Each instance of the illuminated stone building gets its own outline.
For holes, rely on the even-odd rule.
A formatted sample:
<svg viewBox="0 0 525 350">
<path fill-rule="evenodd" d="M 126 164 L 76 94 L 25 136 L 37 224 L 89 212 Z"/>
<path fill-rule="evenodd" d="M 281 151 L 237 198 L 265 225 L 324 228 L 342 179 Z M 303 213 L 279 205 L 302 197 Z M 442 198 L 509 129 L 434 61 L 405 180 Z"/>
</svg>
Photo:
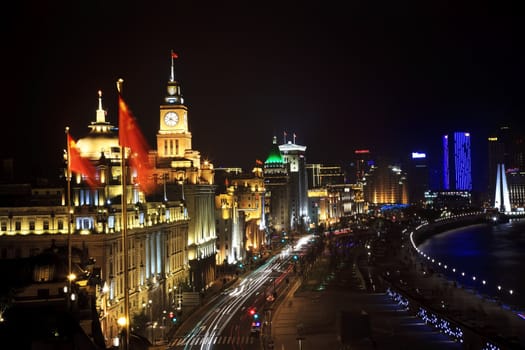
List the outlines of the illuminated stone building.
<svg viewBox="0 0 525 350">
<path fill-rule="evenodd" d="M 273 233 L 281 234 L 282 232 L 289 233 L 291 229 L 290 200 L 289 171 L 277 143 L 277 138 L 274 136 L 271 150 L 263 166 L 264 181 L 266 193 L 267 204 L 269 208 L 267 221 L 270 229 Z"/>
<path fill-rule="evenodd" d="M 25 196 L 25 206 L 2 203 L 8 206 L 0 208 L 0 257 L 4 259 L 23 258 L 37 255 L 53 246 L 62 251 L 71 246 L 71 260 L 73 265 L 80 265 L 88 259 L 92 261 L 90 273 L 100 276 L 100 283 L 95 290 L 96 310 L 100 319 L 101 328 L 108 345 L 118 336 L 120 331 L 117 320 L 124 315 L 123 303 L 124 293 L 124 273 L 121 229 L 122 225 L 122 205 L 121 162 L 116 129 L 105 120 L 105 112 L 102 108 L 102 98 L 100 94 L 96 121 L 91 123 L 89 135 L 77 142 L 82 156 L 90 158 L 96 166 L 100 185 L 94 189 L 87 186 L 81 175 L 74 175 L 71 180 L 71 190 L 72 226 L 68 226 L 67 192 L 62 188 L 33 189 L 30 200 Z M 142 193 L 131 180 L 132 171 L 127 171 L 128 176 L 126 188 L 127 193 L 128 261 L 130 319 L 143 312 L 142 305 L 149 300 L 154 300 L 152 306 L 154 315 L 160 315 L 162 311 L 173 307 L 174 293 L 177 286 L 188 283 L 188 273 L 185 269 L 188 263 L 187 250 L 189 216 L 180 198 L 166 201 L 145 201 Z M 42 198 L 42 193 L 54 194 L 54 201 L 35 201 L 35 198 Z M 43 280 L 35 281 L 36 285 L 49 282 L 46 276 Z"/>
<path fill-rule="evenodd" d="M 244 261 L 246 236 L 244 234 L 244 213 L 238 210 L 239 203 L 233 187 L 231 185 L 231 177 L 241 173 L 243 169 L 237 168 L 217 168 L 215 177 L 217 189 L 215 198 L 216 222 L 216 252 L 217 250 L 216 263 L 219 265 L 224 265 L 233 264 Z"/>
<path fill-rule="evenodd" d="M 217 225 L 217 245 L 218 263 L 226 262 L 230 264 L 241 261 L 245 261 L 245 258 L 258 255 L 269 243 L 265 221 L 265 189 L 262 169 L 258 163 L 253 169 L 251 173 L 245 172 L 238 168 L 230 168 L 216 169 L 216 179 L 221 178 L 225 187 L 216 195 Z"/>
<path fill-rule="evenodd" d="M 310 228 L 314 228 L 322 224 L 326 227 L 333 225 L 339 222 L 341 217 L 364 213 L 365 209 L 365 204 L 363 198 L 362 184 L 351 184 L 346 182 L 346 174 L 340 165 L 327 165 L 315 163 L 317 164 L 307 164 L 306 168 L 308 176 L 308 193 L 311 223 Z"/>
<path fill-rule="evenodd" d="M 117 128 L 107 121 L 100 92 L 96 120 L 89 125 L 90 133 L 76 142 L 82 156 L 88 158 L 96 166 L 99 185 L 95 188 L 88 187 L 82 176 L 74 174 L 71 180 L 71 226 L 68 225 L 69 219 L 67 192 L 62 188 L 33 189 L 32 197 L 27 196 L 28 189 L 10 188 L 3 190 L 13 198 L 22 198 L 12 193 L 23 192 L 24 204 L 11 205 L 4 200 L 0 209 L 0 259 L 20 258 L 35 255 L 51 246 L 64 247 L 71 246 L 71 260 L 75 265 L 89 257 L 93 273 L 100 275 L 100 284 L 96 289 L 96 309 L 106 341 L 110 343 L 121 332 L 116 320 L 124 315 L 124 274 L 128 270 L 129 314 L 132 324 L 134 316 L 145 312 L 143 305 L 151 305 L 152 318 L 161 319 L 164 310 L 168 311 L 184 305 L 176 303 L 182 290 L 197 293 L 207 288 L 215 278 L 215 193 L 213 164 L 201 158 L 199 152 L 192 149 L 191 136 L 188 126 L 188 109 L 184 104 L 180 85 L 175 79 L 172 58 L 170 79 L 167 84 L 167 94 L 160 108 L 160 126 L 157 136 L 157 150 L 150 151 L 148 157 L 154 169 L 153 174 L 157 186 L 155 192 L 146 196 L 134 182 L 135 170 L 126 166 L 126 185 L 122 187 L 122 170 Z M 128 252 L 122 252 L 122 188 L 126 191 L 126 212 Z M 49 197 L 46 203 L 34 203 L 34 196 Z M 124 254 L 128 256 L 128 267 L 123 266 Z"/>
<path fill-rule="evenodd" d="M 167 94 L 159 110 L 160 126 L 157 136 L 157 149 L 154 153 L 155 163 L 155 176 L 159 186 L 164 188 L 164 195 L 167 199 L 177 198 L 180 193 L 187 209 L 190 218 L 188 232 L 188 245 L 187 249 L 189 274 L 189 282 L 196 291 L 205 290 L 215 279 L 216 255 L 215 200 L 214 169 L 212 163 L 201 158 L 199 151 L 192 149 L 192 135 L 189 129 L 188 109 L 184 102 L 180 84 L 175 78 L 173 59 L 172 56 L 170 78 L 167 85 Z"/>
<path fill-rule="evenodd" d="M 306 160 L 305 156 L 306 146 L 299 145 L 295 143 L 295 133 L 292 141 L 288 141 L 279 146 L 284 162 L 288 166 L 289 186 L 289 203 L 291 220 L 290 225 L 292 231 L 304 232 L 310 222 L 308 202 L 308 185 L 306 167 Z"/>
<path fill-rule="evenodd" d="M 251 173 L 241 174 L 231 179 L 231 185 L 238 202 L 237 210 L 243 213 L 244 221 L 244 233 L 245 241 L 244 248 L 253 255 L 260 252 L 262 248 L 268 244 L 268 239 L 266 231 L 265 212 L 265 196 L 266 190 L 261 166 L 255 166 Z"/>
</svg>

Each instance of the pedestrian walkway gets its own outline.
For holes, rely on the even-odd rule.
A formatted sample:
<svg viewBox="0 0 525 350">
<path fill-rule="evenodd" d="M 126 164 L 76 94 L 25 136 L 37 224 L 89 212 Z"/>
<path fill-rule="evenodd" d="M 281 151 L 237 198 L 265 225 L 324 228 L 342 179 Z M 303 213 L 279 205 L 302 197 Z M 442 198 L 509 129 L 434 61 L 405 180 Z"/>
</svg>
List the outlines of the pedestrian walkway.
<svg viewBox="0 0 525 350">
<path fill-rule="evenodd" d="M 447 279 L 442 275 L 426 268 L 425 260 L 408 247 L 400 251 L 399 259 L 401 263 L 394 269 L 386 270 L 389 274 L 388 278 L 392 285 L 404 294 L 419 303 L 426 305 L 429 309 L 438 310 L 440 314 L 461 326 L 472 348 L 481 348 L 487 343 L 498 344 L 501 349 L 525 349 L 525 320 L 515 311 L 504 307 L 499 303 L 479 294 L 474 290 L 465 288 Z M 481 334 L 487 339 L 479 339 Z"/>
<path fill-rule="evenodd" d="M 348 348 L 357 350 L 364 349 L 420 349 L 424 347 L 426 350 L 441 349 L 462 349 L 461 345 L 452 341 L 445 335 L 437 331 L 412 315 L 407 309 L 396 302 L 384 290 L 373 293 L 365 291 L 363 287 L 365 284 L 355 265 L 349 266 L 332 276 L 328 272 L 327 257 L 323 257 L 313 269 L 323 273 L 311 273 L 313 278 L 291 290 L 274 315 L 272 322 L 272 331 L 275 349 L 283 350 L 290 349 L 343 349 L 345 343 Z M 320 280 L 317 276 L 324 276 L 324 280 Z"/>
</svg>

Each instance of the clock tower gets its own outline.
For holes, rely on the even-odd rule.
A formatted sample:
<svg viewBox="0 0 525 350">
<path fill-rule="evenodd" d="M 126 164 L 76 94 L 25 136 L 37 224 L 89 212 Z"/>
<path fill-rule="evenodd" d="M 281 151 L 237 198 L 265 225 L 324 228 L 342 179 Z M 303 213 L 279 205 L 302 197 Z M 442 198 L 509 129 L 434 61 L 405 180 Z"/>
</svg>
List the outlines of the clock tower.
<svg viewBox="0 0 525 350">
<path fill-rule="evenodd" d="M 184 99 L 181 92 L 181 85 L 175 80 L 174 67 L 174 60 L 178 56 L 172 52 L 171 55 L 171 71 L 170 78 L 167 85 L 167 94 L 164 99 L 164 103 L 160 106 L 160 128 L 157 135 L 157 150 L 159 158 L 185 158 L 192 147 L 191 140 L 192 136 L 188 129 L 187 108 L 184 104 Z"/>
</svg>

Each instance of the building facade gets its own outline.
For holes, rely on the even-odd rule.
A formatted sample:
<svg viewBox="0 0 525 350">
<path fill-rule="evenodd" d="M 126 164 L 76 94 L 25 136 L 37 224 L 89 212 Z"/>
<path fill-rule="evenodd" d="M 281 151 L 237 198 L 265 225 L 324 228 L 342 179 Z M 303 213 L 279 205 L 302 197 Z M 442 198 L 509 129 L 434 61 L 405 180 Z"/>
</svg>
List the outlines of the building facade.
<svg viewBox="0 0 525 350">
<path fill-rule="evenodd" d="M 189 130 L 188 109 L 184 102 L 180 85 L 175 78 L 172 54 L 170 79 L 167 84 L 167 94 L 159 110 L 159 130 L 157 134 L 157 149 L 149 151 L 148 158 L 153 169 L 152 176 L 156 185 L 152 193 L 144 194 L 134 180 L 137 171 L 126 163 L 123 167 L 117 128 L 106 120 L 106 112 L 102 107 L 102 96 L 100 91 L 95 121 L 90 123 L 88 134 L 76 143 L 81 156 L 90 160 L 96 169 L 98 183 L 96 187 L 89 187 L 83 174 L 74 174 L 70 179 L 65 170 L 61 188 L 31 189 L 28 196 L 28 186 L 4 186 L 3 194 L 19 201 L 4 201 L 0 213 L 0 259 L 22 258 L 35 255 L 51 246 L 67 247 L 73 252 L 70 258 L 75 265 L 87 256 L 93 263 L 92 268 L 100 277 L 100 283 L 95 289 L 96 309 L 107 345 L 119 336 L 120 330 L 117 320 L 125 315 L 125 284 L 129 287 L 129 317 L 133 327 L 133 318 L 144 313 L 147 306 L 152 319 L 159 321 L 166 311 L 178 311 L 185 307 L 181 292 L 198 293 L 205 290 L 215 278 L 216 257 L 215 192 L 213 164 L 201 158 L 200 153 L 192 148 L 192 136 Z M 124 219 L 127 227 L 126 245 L 121 241 Z M 49 197 L 35 204 L 34 197 Z M 129 265 L 124 266 L 125 256 Z"/>
<path fill-rule="evenodd" d="M 455 132 L 450 135 L 445 135 L 442 137 L 443 163 L 443 189 L 447 191 L 472 191 L 472 171 L 471 148 L 471 142 L 470 133 L 466 132 Z"/>
<path fill-rule="evenodd" d="M 283 161 L 287 165 L 289 180 L 289 188 L 290 226 L 292 231 L 303 232 L 308 228 L 310 220 L 308 202 L 308 185 L 306 167 L 306 157 L 305 159 L 306 146 L 299 145 L 295 144 L 295 134 L 293 140 L 284 144 L 278 146 L 283 157 Z"/>
</svg>

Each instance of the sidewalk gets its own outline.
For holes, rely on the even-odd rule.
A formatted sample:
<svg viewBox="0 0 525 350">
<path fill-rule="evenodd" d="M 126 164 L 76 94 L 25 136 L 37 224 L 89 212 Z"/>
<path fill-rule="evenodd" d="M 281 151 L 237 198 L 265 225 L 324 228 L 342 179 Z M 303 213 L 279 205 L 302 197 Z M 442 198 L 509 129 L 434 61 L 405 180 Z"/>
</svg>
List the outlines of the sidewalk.
<svg viewBox="0 0 525 350">
<path fill-rule="evenodd" d="M 327 255 L 320 258 L 313 268 L 310 279 L 299 285 L 287 295 L 287 299 L 281 304 L 273 318 L 274 349 L 284 350 L 291 349 L 338 349 L 351 348 L 356 350 L 367 349 L 420 349 L 424 343 L 425 350 L 442 349 L 462 349 L 461 345 L 452 341 L 447 337 L 421 322 L 388 296 L 385 291 L 367 292 L 365 288 L 366 284 L 355 263 L 357 258 L 354 254 L 353 263 L 333 273 L 329 273 Z"/>
<path fill-rule="evenodd" d="M 430 272 L 425 266 L 425 261 L 405 247 L 400 253 L 400 260 L 406 263 L 399 265 L 397 271 L 390 275 L 390 281 L 401 291 L 415 300 L 440 311 L 442 315 L 456 322 L 464 328 L 468 340 L 473 348 L 481 348 L 484 344 L 479 344 L 480 340 L 473 339 L 474 334 L 481 334 L 487 337 L 484 341 L 496 340 L 503 349 L 525 349 L 525 319 L 521 318 L 516 311 L 504 307 L 496 301 L 481 295 L 471 289 L 466 289 L 448 280 L 441 274 Z"/>
</svg>

